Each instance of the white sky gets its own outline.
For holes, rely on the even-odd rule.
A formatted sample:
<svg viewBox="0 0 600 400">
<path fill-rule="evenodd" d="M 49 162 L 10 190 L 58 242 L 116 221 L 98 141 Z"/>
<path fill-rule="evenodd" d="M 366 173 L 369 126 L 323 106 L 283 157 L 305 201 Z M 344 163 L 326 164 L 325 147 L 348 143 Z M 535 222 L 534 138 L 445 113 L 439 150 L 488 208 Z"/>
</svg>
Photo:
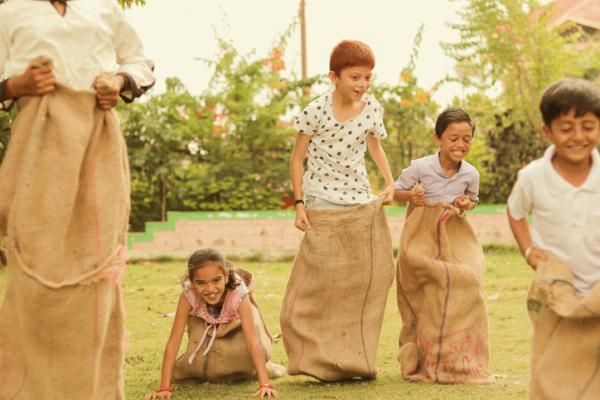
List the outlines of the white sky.
<svg viewBox="0 0 600 400">
<path fill-rule="evenodd" d="M 217 50 L 216 35 L 231 40 L 239 51 L 245 54 L 254 49 L 259 57 L 267 56 L 273 43 L 297 16 L 300 0 L 147 0 L 147 5 L 125 11 L 127 16 L 141 37 L 148 56 L 155 61 L 158 80 L 155 92 L 163 92 L 165 77 L 178 76 L 192 93 L 199 94 L 205 89 L 212 72 L 199 58 L 215 59 Z M 306 0 L 308 76 L 328 73 L 329 53 L 335 44 L 344 39 L 356 39 L 368 43 L 375 53 L 377 64 L 374 71 L 378 80 L 389 83 L 398 83 L 400 71 L 408 62 L 414 38 L 420 24 L 425 24 L 423 38 L 416 73 L 420 85 L 427 89 L 447 74 L 452 74 L 453 61 L 445 56 L 440 46 L 440 41 L 453 41 L 458 35 L 445 25 L 457 19 L 456 13 L 462 2 L 445 0 Z M 286 67 L 300 77 L 300 34 L 298 26 L 289 44 L 285 55 Z M 456 85 L 444 85 L 433 98 L 444 106 L 456 95 L 462 96 L 462 90 Z"/>
</svg>

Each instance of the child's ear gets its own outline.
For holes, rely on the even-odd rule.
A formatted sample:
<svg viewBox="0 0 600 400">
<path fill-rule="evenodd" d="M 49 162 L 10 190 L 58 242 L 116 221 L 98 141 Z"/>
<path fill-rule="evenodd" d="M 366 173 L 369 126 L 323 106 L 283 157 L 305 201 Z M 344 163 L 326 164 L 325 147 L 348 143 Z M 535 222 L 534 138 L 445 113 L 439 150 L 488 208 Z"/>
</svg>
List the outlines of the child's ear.
<svg viewBox="0 0 600 400">
<path fill-rule="evenodd" d="M 541 132 L 544 138 L 550 141 L 551 141 L 551 136 L 552 132 L 550 127 L 549 127 L 545 124 L 543 124 L 541 128 Z"/>
<path fill-rule="evenodd" d="M 335 71 L 329 71 L 329 72 L 328 76 L 330 80 L 333 84 L 337 84 L 339 80 L 339 78 Z"/>
<path fill-rule="evenodd" d="M 434 130 L 432 137 L 433 135 L 433 138 L 437 145 L 439 146 L 441 142 L 441 140 L 438 136 L 436 132 Z"/>
</svg>

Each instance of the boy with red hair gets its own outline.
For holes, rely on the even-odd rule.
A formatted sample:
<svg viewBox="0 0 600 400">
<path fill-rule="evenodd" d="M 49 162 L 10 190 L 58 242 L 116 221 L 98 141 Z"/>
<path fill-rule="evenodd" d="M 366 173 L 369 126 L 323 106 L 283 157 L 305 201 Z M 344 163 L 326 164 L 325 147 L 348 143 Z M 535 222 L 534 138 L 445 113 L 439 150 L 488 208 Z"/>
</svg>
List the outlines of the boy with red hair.
<svg viewBox="0 0 600 400">
<path fill-rule="evenodd" d="M 291 174 L 296 210 L 295 226 L 305 232 L 287 287 L 281 317 L 282 333 L 289 360 L 289 373 L 310 375 L 327 382 L 357 377 L 372 378 L 376 375 L 375 358 L 387 295 L 393 279 L 393 265 L 390 235 L 382 205 L 393 201 L 394 183 L 388 162 L 380 141 L 388 136 L 383 123 L 383 107 L 367 92 L 370 87 L 375 60 L 370 47 L 360 41 L 342 41 L 331 52 L 329 77 L 336 89 L 311 102 L 296 119 L 295 126 L 298 132 L 291 160 Z M 379 199 L 372 194 L 364 161 L 366 149 L 385 178 L 386 187 Z M 303 176 L 303 160 L 307 156 L 307 169 Z"/>
</svg>

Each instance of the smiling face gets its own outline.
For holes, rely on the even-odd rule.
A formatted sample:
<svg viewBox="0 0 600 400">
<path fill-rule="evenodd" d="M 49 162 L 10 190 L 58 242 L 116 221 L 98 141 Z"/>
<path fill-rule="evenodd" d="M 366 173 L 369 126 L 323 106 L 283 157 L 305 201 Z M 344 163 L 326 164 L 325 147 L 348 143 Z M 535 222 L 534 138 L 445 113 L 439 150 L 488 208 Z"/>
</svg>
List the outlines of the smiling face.
<svg viewBox="0 0 600 400">
<path fill-rule="evenodd" d="M 555 157 L 558 161 L 572 164 L 587 163 L 590 159 L 591 154 L 594 148 L 598 145 L 598 141 L 600 137 L 600 120 L 593 112 L 588 112 L 577 118 L 574 108 L 555 118 L 551 121 L 550 126 L 544 125 L 543 130 L 545 137 L 555 145 L 556 150 Z"/>
<path fill-rule="evenodd" d="M 440 155 L 442 159 L 448 161 L 452 164 L 458 164 L 468 155 L 473 137 L 473 128 L 469 122 L 451 122 L 443 132 L 440 139 L 434 132 L 434 137 L 440 149 Z"/>
<path fill-rule="evenodd" d="M 366 66 L 353 66 L 342 69 L 338 75 L 333 70 L 329 74 L 330 80 L 336 85 L 336 91 L 340 93 L 346 100 L 357 101 L 361 100 L 363 96 L 370 88 L 372 76 L 372 67 Z"/>
<path fill-rule="evenodd" d="M 220 305 L 222 302 L 226 288 L 227 279 L 223 270 L 219 264 L 215 262 L 208 262 L 195 270 L 193 274 L 192 284 L 197 294 L 209 305 Z"/>
</svg>

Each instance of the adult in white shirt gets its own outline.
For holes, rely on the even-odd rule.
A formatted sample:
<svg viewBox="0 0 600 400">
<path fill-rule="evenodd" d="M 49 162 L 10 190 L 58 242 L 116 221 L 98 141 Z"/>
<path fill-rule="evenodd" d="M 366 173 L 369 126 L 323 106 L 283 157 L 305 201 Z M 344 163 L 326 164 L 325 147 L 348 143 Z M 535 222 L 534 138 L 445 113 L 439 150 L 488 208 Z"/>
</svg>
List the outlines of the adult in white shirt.
<svg viewBox="0 0 600 400">
<path fill-rule="evenodd" d="M 0 6 L 0 78 L 6 78 L 0 81 L 0 109 L 10 107 L 13 99 L 27 95 L 42 95 L 53 91 L 57 82 L 77 90 L 92 89 L 97 78 L 101 73 L 110 73 L 114 79 L 111 89 L 97 88 L 98 105 L 104 110 L 115 106 L 119 95 L 128 103 L 142 94 L 154 84 L 153 63 L 144 56 L 142 44 L 137 34 L 125 18 L 117 0 L 72 0 L 68 1 L 22 0 L 9 0 Z M 52 64 L 37 68 L 29 68 L 30 61 L 39 56 L 46 56 L 52 60 Z"/>
<path fill-rule="evenodd" d="M 119 278 L 125 263 L 124 251 L 129 211 L 129 177 L 125 144 L 113 108 L 121 95 L 128 102 L 153 85 L 152 64 L 144 55 L 140 40 L 125 19 L 116 0 L 73 0 L 69 1 L 9 0 L 0 6 L 0 73 L 4 79 L 0 85 L 0 100 L 8 107 L 18 98 L 18 111 L 11 133 L 11 139 L 0 169 L 0 243 L 5 251 L 10 274 L 0 307 L 0 399 L 124 399 L 124 335 L 123 288 Z M 52 62 L 41 62 L 41 56 Z"/>
</svg>

